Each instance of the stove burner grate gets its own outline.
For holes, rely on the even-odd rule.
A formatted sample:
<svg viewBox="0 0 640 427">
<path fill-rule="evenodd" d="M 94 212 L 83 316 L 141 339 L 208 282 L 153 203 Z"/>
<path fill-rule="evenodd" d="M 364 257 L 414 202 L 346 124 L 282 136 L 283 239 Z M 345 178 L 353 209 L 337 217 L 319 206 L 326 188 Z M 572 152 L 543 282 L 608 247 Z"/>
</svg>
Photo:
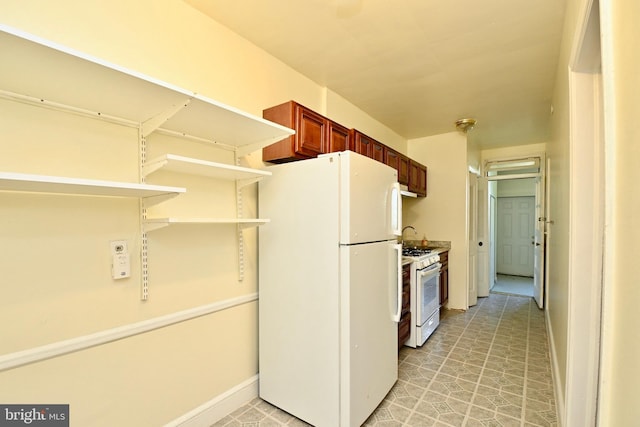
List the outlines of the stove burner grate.
<svg viewBox="0 0 640 427">
<path fill-rule="evenodd" d="M 430 249 L 404 247 L 402 253 L 403 256 L 412 257 L 416 257 L 431 254 L 429 253 L 434 252 Z"/>
</svg>

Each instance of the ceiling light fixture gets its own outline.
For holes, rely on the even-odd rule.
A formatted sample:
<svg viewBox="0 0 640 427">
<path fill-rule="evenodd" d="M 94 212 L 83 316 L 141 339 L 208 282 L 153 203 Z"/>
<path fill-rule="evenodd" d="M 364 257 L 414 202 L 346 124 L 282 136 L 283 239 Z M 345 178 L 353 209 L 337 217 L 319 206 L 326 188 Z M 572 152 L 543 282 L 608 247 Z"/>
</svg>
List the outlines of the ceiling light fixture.
<svg viewBox="0 0 640 427">
<path fill-rule="evenodd" d="M 465 133 L 469 130 L 473 129 L 473 128 L 477 122 L 476 119 L 470 118 L 462 118 L 464 119 L 460 119 L 455 122 L 456 129 L 457 129 Z"/>
</svg>

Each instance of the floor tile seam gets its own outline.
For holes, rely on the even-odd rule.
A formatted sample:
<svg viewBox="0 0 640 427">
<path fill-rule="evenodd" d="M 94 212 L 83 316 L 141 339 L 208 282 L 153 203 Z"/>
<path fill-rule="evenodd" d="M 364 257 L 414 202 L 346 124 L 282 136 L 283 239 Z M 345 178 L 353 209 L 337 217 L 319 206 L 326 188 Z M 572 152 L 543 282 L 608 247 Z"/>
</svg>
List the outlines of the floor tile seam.
<svg viewBox="0 0 640 427">
<path fill-rule="evenodd" d="M 473 403 L 475 401 L 480 385 L 480 380 L 482 377 L 488 360 L 488 356 L 491 352 L 496 336 L 496 331 L 494 331 L 492 339 L 489 347 L 486 352 L 486 356 L 480 374 L 479 378 L 475 385 L 472 395 L 469 407 L 468 407 L 464 418 L 463 425 L 467 424 L 469 420 Z M 508 298 L 502 303 L 502 307 L 499 318 L 498 325 L 502 322 L 502 319 L 507 306 Z"/>
<path fill-rule="evenodd" d="M 523 395 L 522 399 L 521 420 L 521 427 L 525 427 L 526 417 L 526 412 L 527 390 L 528 375 L 529 351 L 529 341 L 531 318 L 531 310 L 532 304 L 530 299 L 529 304 L 528 318 L 527 325 L 527 337 L 526 344 L 525 361 L 524 380 Z"/>
<path fill-rule="evenodd" d="M 486 408 L 476 404 L 471 404 L 470 406 L 469 415 L 474 407 L 485 411 L 492 412 L 495 419 L 497 415 L 499 415 L 504 416 L 512 419 L 515 421 L 520 421 L 522 420 L 518 418 L 508 414 L 501 412 L 496 408 L 497 409 Z M 465 421 L 465 423 L 467 422 L 469 421 Z"/>
<path fill-rule="evenodd" d="M 419 398 L 414 406 L 410 411 L 409 415 L 407 419 L 402 425 L 408 427 L 414 427 L 409 424 L 407 424 L 408 420 L 416 413 L 416 409 L 423 400 L 426 394 L 444 365 L 449 358 L 449 356 L 454 349 L 456 345 L 460 340 L 464 332 L 473 321 L 478 313 L 477 310 L 472 316 L 469 322 L 466 323 L 464 329 L 459 335 L 448 354 L 442 364 L 436 372 L 434 376 L 430 380 L 425 389 Z M 465 417 L 465 424 L 466 422 L 466 415 Z"/>
</svg>

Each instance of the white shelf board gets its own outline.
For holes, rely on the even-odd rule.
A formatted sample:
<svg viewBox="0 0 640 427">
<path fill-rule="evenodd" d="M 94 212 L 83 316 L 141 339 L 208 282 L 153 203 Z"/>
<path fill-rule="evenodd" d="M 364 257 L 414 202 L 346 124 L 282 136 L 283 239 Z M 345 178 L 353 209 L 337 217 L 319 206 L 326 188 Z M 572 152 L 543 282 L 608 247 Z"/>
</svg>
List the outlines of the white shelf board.
<svg viewBox="0 0 640 427">
<path fill-rule="evenodd" d="M 223 104 L 193 92 L 159 80 L 10 27 L 0 23 L 0 50 L 6 58 L 12 58 L 0 67 L 0 89 L 11 92 L 139 123 L 152 119 L 178 106 L 187 105 L 162 124 L 160 128 L 210 141 L 238 147 L 270 143 L 294 134 L 293 130 Z"/>
<path fill-rule="evenodd" d="M 0 191 L 34 192 L 82 195 L 120 197 L 132 197 L 143 198 L 170 195 L 176 195 L 186 192 L 185 188 L 112 181 L 95 180 L 54 176 L 27 174 L 8 172 L 0 172 Z"/>
<path fill-rule="evenodd" d="M 242 228 L 249 228 L 259 226 L 269 222 L 269 219 L 253 219 L 231 218 L 186 218 L 167 217 L 163 218 L 149 218 L 145 219 L 144 224 L 145 233 L 151 231 L 171 225 L 238 225 Z"/>
<path fill-rule="evenodd" d="M 172 154 L 166 154 L 148 161 L 143 167 L 143 174 L 146 176 L 158 170 L 166 170 L 181 173 L 228 180 L 251 179 L 271 176 L 273 172 L 220 163 L 191 158 Z"/>
</svg>

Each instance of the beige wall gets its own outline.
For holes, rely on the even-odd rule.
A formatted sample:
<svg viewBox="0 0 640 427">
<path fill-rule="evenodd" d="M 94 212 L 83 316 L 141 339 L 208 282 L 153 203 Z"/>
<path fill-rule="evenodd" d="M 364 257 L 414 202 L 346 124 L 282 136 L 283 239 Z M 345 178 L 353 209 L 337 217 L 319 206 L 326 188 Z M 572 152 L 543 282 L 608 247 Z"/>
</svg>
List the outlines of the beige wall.
<svg viewBox="0 0 640 427">
<path fill-rule="evenodd" d="M 550 165 L 551 192 L 550 199 L 550 217 L 554 222 L 550 228 L 547 242 L 549 251 L 549 272 L 547 316 L 551 343 L 555 356 L 554 373 L 558 386 L 556 390 L 559 409 L 564 410 L 566 378 L 568 311 L 569 223 L 569 171 L 569 102 L 568 69 L 574 35 L 578 21 L 582 0 L 568 0 L 567 5 L 563 37 L 553 100 L 554 113 L 552 117 L 552 132 L 548 150 Z"/>
<path fill-rule="evenodd" d="M 235 226 L 168 228 L 149 233 L 149 266 L 150 296 L 148 302 L 140 302 L 140 237 L 138 200 L 0 193 L 0 270 L 4 273 L 0 341 L 0 359 L 63 340 L 81 340 L 86 336 L 237 297 L 257 292 L 256 230 L 246 231 L 245 281 L 238 281 Z M 374 137 L 405 152 L 407 143 L 382 125 L 350 105 L 180 1 L 73 1 L 0 0 L 1 22 L 258 115 L 270 105 L 293 99 L 319 111 L 336 111 L 347 126 L 355 122 Z M 72 425 L 162 425 L 225 392 L 257 374 L 257 306 L 254 302 L 157 330 L 52 359 L 0 372 L 0 403 L 70 403 Z M 0 153 L 0 170 L 136 182 L 138 178 L 137 130 L 4 100 L 0 102 Z M 234 216 L 235 200 L 234 184 L 215 184 L 214 197 L 206 207 L 188 198 L 157 206 L 158 213 L 171 210 L 194 216 Z M 180 154 L 233 163 L 233 154 L 155 134 L 149 138 L 149 157 L 178 149 Z M 109 240 L 127 239 L 132 257 L 132 278 L 115 282 L 110 277 Z M 255 187 L 245 192 L 245 214 L 256 213 Z M 180 186 L 171 173 L 159 173 L 148 182 Z M 202 178 L 188 178 L 182 186 L 202 187 Z M 246 162 L 259 166 L 259 153 L 253 153 Z"/>
<path fill-rule="evenodd" d="M 408 150 L 411 157 L 428 167 L 428 194 L 426 198 L 404 199 L 403 225 L 414 225 L 421 239 L 424 234 L 428 240 L 443 241 L 451 241 L 449 270 L 450 290 L 448 309 L 467 309 L 467 213 L 466 202 L 468 169 L 466 136 L 459 131 L 435 136 L 408 140 Z"/>
<path fill-rule="evenodd" d="M 636 285 L 640 267 L 637 262 L 640 231 L 635 219 L 640 208 L 636 187 L 640 174 L 637 167 L 640 134 L 635 123 L 640 110 L 637 100 L 640 93 L 640 82 L 637 77 L 640 61 L 637 56 L 628 53 L 636 47 L 640 35 L 634 18 L 640 13 L 640 3 L 632 1 L 610 2 L 600 1 L 602 41 L 604 99 L 605 105 L 605 241 L 605 268 L 604 272 L 600 386 L 599 393 L 599 426 L 635 425 L 640 417 L 640 407 L 636 404 L 640 381 L 640 370 L 637 361 L 640 356 L 640 337 L 637 326 L 639 320 L 637 306 L 640 290 Z M 564 35 L 553 102 L 556 111 L 552 120 L 553 128 L 549 151 L 552 173 L 551 218 L 554 222 L 551 239 L 550 291 L 548 313 L 550 330 L 557 368 L 555 373 L 560 384 L 558 400 L 561 404 L 565 399 L 567 346 L 568 310 L 568 265 L 570 261 L 569 232 L 569 190 L 570 186 L 569 99 L 568 68 L 572 49 L 577 40 L 576 30 L 588 1 L 584 0 L 570 0 L 568 4 L 565 21 Z"/>
<path fill-rule="evenodd" d="M 640 417 L 640 406 L 637 398 L 640 392 L 640 335 L 638 305 L 640 298 L 640 288 L 637 281 L 640 276 L 639 250 L 640 228 L 637 221 L 640 210 L 640 199 L 638 189 L 640 174 L 638 163 L 640 156 L 640 131 L 637 125 L 637 118 L 640 113 L 640 57 L 636 54 L 640 35 L 637 19 L 640 14 L 640 3 L 632 0 L 614 2 L 601 2 L 602 27 L 606 34 L 603 41 L 605 101 L 605 121 L 606 169 L 608 212 L 605 253 L 606 258 L 604 292 L 605 296 L 605 314 L 603 328 L 603 359 L 600 426 L 620 426 L 637 424 Z"/>
</svg>

